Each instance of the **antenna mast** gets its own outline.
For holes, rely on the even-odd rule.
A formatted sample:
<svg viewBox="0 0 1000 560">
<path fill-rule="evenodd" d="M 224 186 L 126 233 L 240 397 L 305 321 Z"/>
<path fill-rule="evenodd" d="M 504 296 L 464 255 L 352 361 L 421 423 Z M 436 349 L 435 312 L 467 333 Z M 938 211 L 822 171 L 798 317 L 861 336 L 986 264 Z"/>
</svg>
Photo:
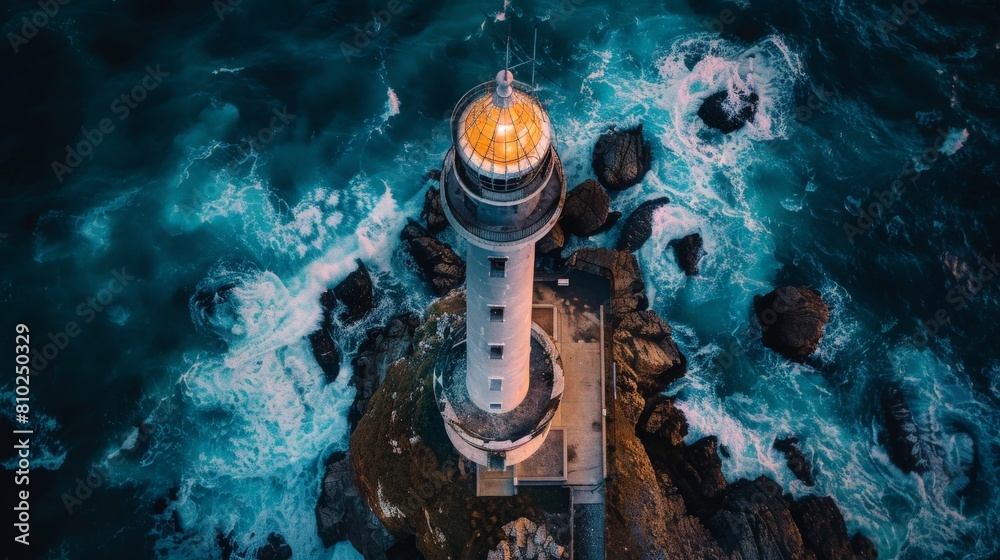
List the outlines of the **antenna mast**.
<svg viewBox="0 0 1000 560">
<path fill-rule="evenodd" d="M 537 42 L 538 26 L 536 22 L 534 29 L 533 54 L 532 52 L 532 75 L 531 79 L 532 89 L 533 91 L 535 88 L 535 71 L 537 47 Z"/>
</svg>

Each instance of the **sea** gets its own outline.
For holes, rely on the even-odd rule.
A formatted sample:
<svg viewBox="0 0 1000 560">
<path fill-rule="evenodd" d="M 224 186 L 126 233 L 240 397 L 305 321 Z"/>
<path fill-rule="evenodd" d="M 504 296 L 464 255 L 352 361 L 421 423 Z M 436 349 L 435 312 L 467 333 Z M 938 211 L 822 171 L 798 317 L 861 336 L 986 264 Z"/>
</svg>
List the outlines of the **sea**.
<svg viewBox="0 0 1000 560">
<path fill-rule="evenodd" d="M 16 449 L 3 444 L 4 493 L 30 489 L 30 546 L 5 541 L 9 555 L 53 560 L 222 558 L 218 535 L 229 535 L 240 553 L 253 552 L 277 532 L 301 560 L 360 559 L 348 542 L 326 549 L 317 534 L 314 513 L 327 456 L 348 448 L 349 363 L 366 331 L 405 309 L 420 312 L 435 298 L 397 239 L 407 218 L 416 218 L 449 145 L 450 110 L 465 92 L 509 65 L 518 80 L 534 85 L 550 116 L 570 188 L 593 176 L 591 155 L 596 139 L 611 127 L 642 126 L 655 160 L 641 185 L 612 195 L 612 210 L 627 214 L 649 198 L 668 196 L 672 203 L 655 212 L 652 238 L 637 252 L 652 308 L 667 320 L 688 363 L 688 375 L 668 388 L 691 423 L 687 441 L 717 435 L 726 478 L 772 476 L 791 496 L 831 495 L 843 511 L 848 531 L 869 535 L 883 559 L 988 559 L 1000 555 L 1000 277 L 990 273 L 1000 244 L 1000 5 L 984 0 L 491 1 L 344 0 L 4 0 L 0 52 L 0 301 L 9 363 L 14 362 L 17 324 L 29 328 L 31 367 L 28 421 L 16 419 L 16 376 L 0 378 L 4 431 L 30 429 L 30 486 L 15 486 Z M 810 286 L 828 302 L 831 318 L 814 358 L 796 365 L 763 347 L 751 301 L 781 285 Z M 378 297 L 375 312 L 355 324 L 337 326 L 342 373 L 328 384 L 306 339 L 323 321 L 319 295 L 355 269 L 357 258 L 371 270 Z M 930 469 L 906 475 L 886 453 L 880 396 L 888 387 L 900 387 L 913 413 Z M 721 90 L 757 92 L 760 101 L 754 119 L 730 135 L 706 127 L 696 114 L 703 99 Z M 795 480 L 772 441 L 794 435 L 816 471 L 814 488 Z M 666 244 L 694 232 L 702 236 L 706 253 L 697 276 L 684 276 Z M 572 238 L 564 251 L 615 244 L 621 226 L 588 239 Z M 441 236 L 461 252 L 464 244 L 450 231 Z"/>
</svg>

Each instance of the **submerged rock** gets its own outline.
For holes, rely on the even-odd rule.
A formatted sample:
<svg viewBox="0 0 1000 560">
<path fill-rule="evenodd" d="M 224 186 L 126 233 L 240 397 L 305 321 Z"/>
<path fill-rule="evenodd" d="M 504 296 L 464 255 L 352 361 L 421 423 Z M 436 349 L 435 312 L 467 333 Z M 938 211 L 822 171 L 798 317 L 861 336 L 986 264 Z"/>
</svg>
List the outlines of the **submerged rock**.
<svg viewBox="0 0 1000 560">
<path fill-rule="evenodd" d="M 788 359 L 801 362 L 816 350 L 823 334 L 824 325 L 829 321 L 829 309 L 818 292 L 805 287 L 779 287 L 766 295 L 754 297 L 753 307 L 762 329 L 764 345 Z"/>
<path fill-rule="evenodd" d="M 926 457 L 918 429 L 901 390 L 896 387 L 890 387 L 882 393 L 881 401 L 885 425 L 888 437 L 887 448 L 891 460 L 904 472 L 926 472 L 929 468 L 929 463 Z"/>
<path fill-rule="evenodd" d="M 601 230 L 608 220 L 610 209 L 610 198 L 604 187 L 594 179 L 588 179 L 567 193 L 563 210 L 559 222 L 565 232 L 581 237 L 587 237 Z"/>
<path fill-rule="evenodd" d="M 423 208 L 421 212 L 420 217 L 424 219 L 427 225 L 427 229 L 430 233 L 435 234 L 442 232 L 447 228 L 448 224 L 447 219 L 442 208 L 440 189 L 435 187 L 430 187 L 426 193 Z"/>
<path fill-rule="evenodd" d="M 739 92 L 731 97 L 729 92 L 724 90 L 711 95 L 704 100 L 698 111 L 698 115 L 707 126 L 717 129 L 724 133 L 730 133 L 740 129 L 755 116 L 759 99 L 755 92 Z"/>
<path fill-rule="evenodd" d="M 346 311 L 341 314 L 341 320 L 347 323 L 355 322 L 369 313 L 375 306 L 374 290 L 370 274 L 362 261 L 359 258 L 356 262 L 358 267 L 333 289 L 333 295 L 346 306 Z"/>
<path fill-rule="evenodd" d="M 256 556 L 257 560 L 288 560 L 292 558 L 292 549 L 286 542 L 283 536 L 272 532 L 267 538 L 267 544 L 256 551 Z"/>
<path fill-rule="evenodd" d="M 655 210 L 669 203 L 669 197 L 660 197 L 643 203 L 627 217 L 622 229 L 617 247 L 620 251 L 635 252 L 652 236 L 652 220 Z"/>
<path fill-rule="evenodd" d="M 814 486 L 814 481 L 811 471 L 811 465 L 803 453 L 798 443 L 798 438 L 792 437 L 781 439 L 776 439 L 773 445 L 774 449 L 785 454 L 787 465 L 794 475 L 800 480 L 808 486 Z"/>
<path fill-rule="evenodd" d="M 681 269 L 689 276 L 698 275 L 698 264 L 701 258 L 706 254 L 702 247 L 703 243 L 700 234 L 695 233 L 679 239 L 671 240 L 667 245 L 673 249 L 675 259 Z"/>
<path fill-rule="evenodd" d="M 620 131 L 612 130 L 602 135 L 595 145 L 592 158 L 592 166 L 601 184 L 609 190 L 622 190 L 638 184 L 649 170 L 652 162 L 651 147 L 648 141 L 644 138 L 641 124 L 636 127 Z"/>
<path fill-rule="evenodd" d="M 400 236 L 407 250 L 412 256 L 418 268 L 419 275 L 429 282 L 435 294 L 444 295 L 462 285 L 465 280 L 465 261 L 456 254 L 450 246 L 432 237 L 428 231 L 411 219 L 404 228 Z"/>
</svg>

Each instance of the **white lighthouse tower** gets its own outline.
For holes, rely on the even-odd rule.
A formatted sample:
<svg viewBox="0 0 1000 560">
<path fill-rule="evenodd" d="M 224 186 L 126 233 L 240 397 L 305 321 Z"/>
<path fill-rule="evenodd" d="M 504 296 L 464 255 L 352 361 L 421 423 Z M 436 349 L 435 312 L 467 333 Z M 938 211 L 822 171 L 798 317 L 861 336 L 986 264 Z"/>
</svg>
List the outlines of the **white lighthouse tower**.
<svg viewBox="0 0 1000 560">
<path fill-rule="evenodd" d="M 451 121 L 453 147 L 446 155 L 441 176 L 442 208 L 452 226 L 467 242 L 467 312 L 464 332 L 456 332 L 441 353 L 435 374 L 435 389 L 449 438 L 466 458 L 492 469 L 500 469 L 524 460 L 542 445 L 562 395 L 563 381 L 559 357 L 550 337 L 531 320 L 534 269 L 535 243 L 557 223 L 565 199 L 566 185 L 561 162 L 554 148 L 548 115 L 527 85 L 514 81 L 510 70 L 501 70 L 493 81 L 470 90 L 456 106 Z"/>
</svg>

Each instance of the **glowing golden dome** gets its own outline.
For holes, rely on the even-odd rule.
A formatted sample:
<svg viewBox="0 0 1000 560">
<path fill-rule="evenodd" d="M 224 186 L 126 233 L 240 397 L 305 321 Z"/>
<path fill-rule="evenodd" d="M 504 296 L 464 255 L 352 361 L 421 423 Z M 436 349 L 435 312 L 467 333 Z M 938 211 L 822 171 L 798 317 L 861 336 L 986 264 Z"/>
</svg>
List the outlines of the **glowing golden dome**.
<svg viewBox="0 0 1000 560">
<path fill-rule="evenodd" d="M 478 171 L 481 175 L 501 179 L 509 179 L 524 175 L 539 165 L 548 152 L 551 145 L 551 131 L 547 114 L 534 96 L 513 87 L 513 76 L 509 71 L 503 70 L 497 75 L 496 86 L 493 90 L 487 89 L 483 95 L 470 103 L 459 118 L 458 151 L 465 163 Z"/>
</svg>

